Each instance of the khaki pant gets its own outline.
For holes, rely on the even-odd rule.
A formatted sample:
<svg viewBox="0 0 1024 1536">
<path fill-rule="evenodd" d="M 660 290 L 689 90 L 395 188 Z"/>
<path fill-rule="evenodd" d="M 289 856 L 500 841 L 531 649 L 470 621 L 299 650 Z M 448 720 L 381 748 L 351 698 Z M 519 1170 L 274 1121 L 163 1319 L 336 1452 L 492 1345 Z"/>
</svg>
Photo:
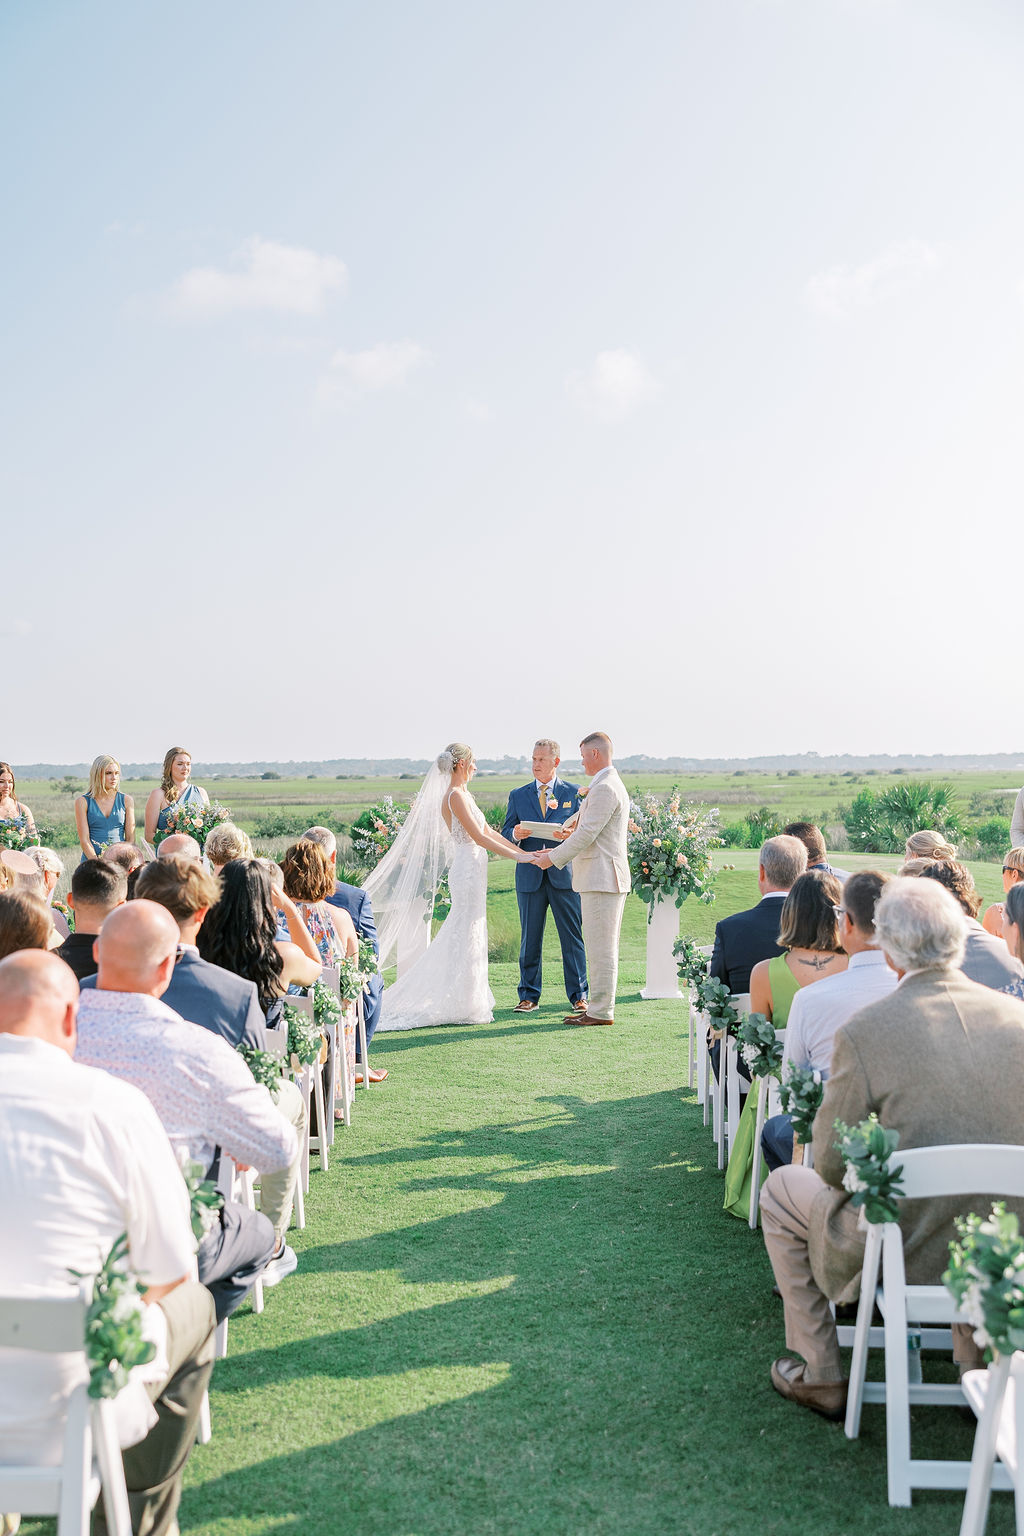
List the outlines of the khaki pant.
<svg viewBox="0 0 1024 1536">
<path fill-rule="evenodd" d="M 273 1224 L 276 1242 L 282 1243 L 290 1223 L 295 1190 L 301 1161 L 301 1150 L 304 1144 L 305 1110 L 301 1092 L 294 1082 L 282 1080 L 275 1103 L 280 1114 L 296 1129 L 298 1149 L 292 1163 L 285 1168 L 272 1173 L 260 1173 L 260 1208 Z"/>
<path fill-rule="evenodd" d="M 584 944 L 586 949 L 589 984 L 588 1014 L 597 1019 L 613 1019 L 614 1013 L 618 966 L 619 936 L 626 898 L 625 894 L 610 892 L 580 892 Z"/>
</svg>

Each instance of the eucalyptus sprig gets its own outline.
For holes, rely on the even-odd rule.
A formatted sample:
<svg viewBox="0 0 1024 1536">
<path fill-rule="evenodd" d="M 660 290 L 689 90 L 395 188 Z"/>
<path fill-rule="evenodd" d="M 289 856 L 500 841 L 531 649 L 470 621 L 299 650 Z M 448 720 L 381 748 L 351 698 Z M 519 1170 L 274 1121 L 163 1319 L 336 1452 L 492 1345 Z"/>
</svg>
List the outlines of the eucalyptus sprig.
<svg viewBox="0 0 1024 1536">
<path fill-rule="evenodd" d="M 943 1277 L 943 1282 L 974 1329 L 974 1338 L 979 1347 L 1005 1355 L 1024 1348 L 1024 1241 L 1021 1237 L 1018 1216 L 1006 1211 L 1004 1201 L 993 1204 L 989 1217 L 984 1219 L 973 1213 L 955 1222 L 960 1241 L 950 1244 L 950 1265 Z"/>
<path fill-rule="evenodd" d="M 698 1007 L 707 1015 L 713 1029 L 732 1035 L 736 1034 L 740 1021 L 740 1015 L 732 1001 L 732 994 L 728 986 L 717 978 L 706 976 L 696 986 Z"/>
<path fill-rule="evenodd" d="M 763 1013 L 753 1012 L 745 1016 L 736 1033 L 741 1055 L 753 1078 L 779 1077 L 783 1058 L 783 1043 L 777 1039 L 774 1026 Z"/>
<path fill-rule="evenodd" d="M 890 1167 L 890 1160 L 899 1143 L 899 1132 L 885 1129 L 878 1120 L 877 1114 L 873 1113 L 852 1129 L 839 1120 L 834 1127 L 839 1139 L 835 1143 L 847 1166 L 842 1186 L 851 1192 L 851 1205 L 862 1208 L 866 1220 L 871 1223 L 896 1222 L 899 1216 L 899 1200 L 902 1196 L 902 1165 Z"/>
<path fill-rule="evenodd" d="M 115 1240 L 100 1269 L 94 1277 L 92 1298 L 86 1312 L 84 1345 L 89 1372 L 88 1395 L 95 1399 L 112 1398 L 126 1386 L 131 1368 L 152 1361 L 156 1352 L 154 1344 L 143 1336 L 142 1327 L 144 1287 L 127 1271 L 128 1237 L 123 1232 Z M 85 1278 L 80 1272 L 70 1270 L 75 1279 Z"/>
<path fill-rule="evenodd" d="M 326 1030 L 341 1017 L 342 1007 L 338 996 L 319 978 L 314 984 L 312 991 L 315 1021 L 320 1030 Z"/>
<path fill-rule="evenodd" d="M 206 1177 L 203 1165 L 183 1154 L 178 1158 L 189 1196 L 191 1226 L 195 1238 L 200 1242 L 212 1226 L 224 1202 L 223 1195 L 214 1182 Z"/>
<path fill-rule="evenodd" d="M 288 1038 L 287 1045 L 289 1055 L 297 1059 L 301 1066 L 310 1065 L 318 1060 L 322 1044 L 320 1029 L 314 1019 L 310 1019 L 307 1014 L 286 1000 L 283 1004 L 283 1014 L 286 1021 Z"/>
<path fill-rule="evenodd" d="M 381 974 L 377 954 L 372 941 L 361 936 L 358 941 L 358 970 L 368 982 L 370 977 Z"/>
<path fill-rule="evenodd" d="M 339 985 L 342 1002 L 347 1005 L 354 1003 L 365 989 L 367 979 L 361 969 L 357 957 L 344 956 L 338 963 Z"/>
<path fill-rule="evenodd" d="M 687 985 L 694 988 L 706 978 L 708 961 L 706 956 L 702 954 L 697 946 L 691 939 L 679 938 L 673 948 L 680 979 Z"/>
<path fill-rule="evenodd" d="M 797 1066 L 791 1063 L 781 1083 L 779 1097 L 782 1110 L 789 1116 L 796 1139 L 805 1144 L 810 1144 L 814 1120 L 824 1095 L 824 1083 L 820 1070 Z"/>
<path fill-rule="evenodd" d="M 235 1048 L 249 1067 L 256 1081 L 268 1089 L 272 1096 L 276 1101 L 282 1079 L 280 1058 L 268 1052 L 240 1043 Z"/>
</svg>

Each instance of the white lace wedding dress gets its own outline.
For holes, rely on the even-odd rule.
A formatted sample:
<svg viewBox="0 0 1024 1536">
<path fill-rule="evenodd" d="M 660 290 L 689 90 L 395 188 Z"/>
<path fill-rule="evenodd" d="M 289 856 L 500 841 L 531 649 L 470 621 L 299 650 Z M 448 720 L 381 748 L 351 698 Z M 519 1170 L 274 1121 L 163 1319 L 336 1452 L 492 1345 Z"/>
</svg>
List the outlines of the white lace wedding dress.
<svg viewBox="0 0 1024 1536">
<path fill-rule="evenodd" d="M 452 908 L 439 930 L 422 955 L 384 993 L 378 1033 L 445 1024 L 468 1024 L 492 1022 L 494 998 L 488 983 L 488 949 L 486 915 L 487 855 L 453 814 L 451 829 L 452 856 L 448 875 Z M 483 828 L 486 819 L 474 801 L 470 804 L 476 824 Z"/>
</svg>

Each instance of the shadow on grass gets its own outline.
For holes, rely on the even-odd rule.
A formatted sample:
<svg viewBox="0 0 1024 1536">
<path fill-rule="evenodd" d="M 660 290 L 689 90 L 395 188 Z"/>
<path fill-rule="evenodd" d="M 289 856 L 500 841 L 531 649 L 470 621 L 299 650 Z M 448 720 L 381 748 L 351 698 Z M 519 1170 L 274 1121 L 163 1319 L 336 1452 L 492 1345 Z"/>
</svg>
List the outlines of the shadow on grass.
<svg viewBox="0 0 1024 1536">
<path fill-rule="evenodd" d="M 473 1536 L 483 1533 L 761 1533 L 837 1536 L 885 1529 L 884 1450 L 880 1424 L 851 1447 L 840 1430 L 783 1403 L 769 1388 L 768 1363 L 782 1348 L 782 1321 L 761 1242 L 724 1213 L 708 1135 L 675 1091 L 595 1104 L 561 1094 L 536 1101 L 553 1106 L 545 1119 L 489 1124 L 348 1160 L 352 1170 L 442 1158 L 457 1166 L 403 1182 L 404 1191 L 449 1191 L 453 1207 L 468 1190 L 495 1195 L 494 1201 L 368 1237 L 309 1249 L 294 1284 L 323 1331 L 279 1345 L 231 1356 L 217 1367 L 217 1393 L 246 1395 L 270 1387 L 283 1415 L 306 1414 L 317 1443 L 211 1479 L 186 1495 L 181 1529 L 201 1533 L 229 1509 L 247 1533 L 362 1531 L 377 1536 Z M 331 1304 L 341 1277 L 392 1271 L 408 1287 L 501 1282 L 486 1294 L 439 1301 L 431 1294 L 410 1310 L 366 1326 L 331 1329 Z M 960 1495 L 933 1495 L 914 1511 L 900 1512 L 900 1531 L 930 1532 L 938 1502 L 951 1520 Z M 340 1438 L 330 1428 L 349 1404 L 371 1405 Z M 961 1424 L 950 1454 L 969 1455 L 971 1433 Z"/>
</svg>

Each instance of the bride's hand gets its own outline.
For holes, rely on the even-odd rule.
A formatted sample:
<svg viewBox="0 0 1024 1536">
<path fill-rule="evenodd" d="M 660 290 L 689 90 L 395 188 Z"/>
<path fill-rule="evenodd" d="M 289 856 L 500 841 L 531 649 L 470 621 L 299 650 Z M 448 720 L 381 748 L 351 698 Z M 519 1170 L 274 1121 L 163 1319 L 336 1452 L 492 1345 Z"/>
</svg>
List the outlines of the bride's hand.
<svg viewBox="0 0 1024 1536">
<path fill-rule="evenodd" d="M 513 861 L 519 863 L 534 863 L 534 854 L 521 850 L 517 850 L 513 857 Z"/>
</svg>

